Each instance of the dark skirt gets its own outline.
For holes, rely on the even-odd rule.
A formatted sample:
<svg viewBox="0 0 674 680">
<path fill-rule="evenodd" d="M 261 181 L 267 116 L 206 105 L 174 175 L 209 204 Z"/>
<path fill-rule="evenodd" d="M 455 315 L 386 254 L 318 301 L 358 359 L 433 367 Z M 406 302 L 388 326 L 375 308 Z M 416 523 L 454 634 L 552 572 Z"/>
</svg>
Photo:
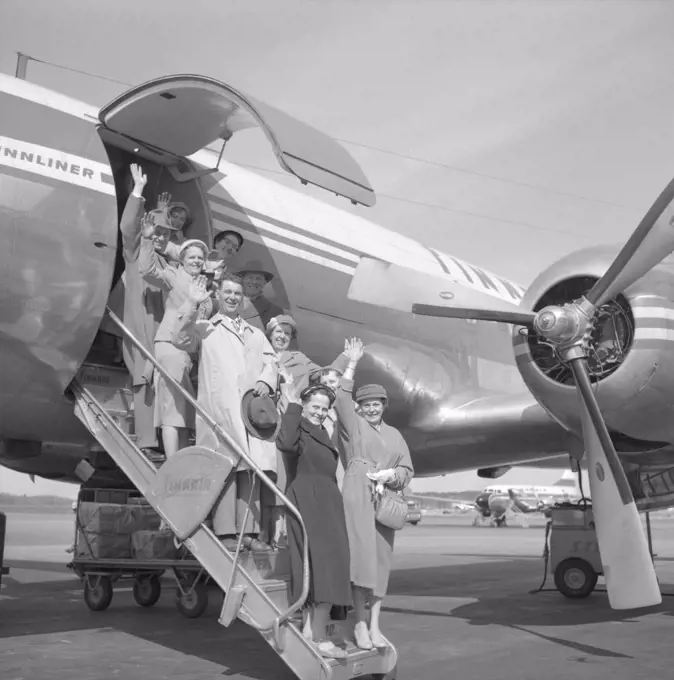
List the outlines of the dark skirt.
<svg viewBox="0 0 674 680">
<path fill-rule="evenodd" d="M 346 606 L 351 605 L 350 564 L 349 546 L 342 497 L 334 479 L 320 475 L 300 475 L 293 480 L 287 491 L 288 498 L 299 510 L 304 522 L 308 537 L 310 570 L 309 602 Z M 299 522 L 291 512 L 287 512 L 286 517 L 288 536 L 288 546 L 291 572 L 290 576 L 291 596 L 293 603 L 300 597 L 302 589 L 303 561 L 303 536 Z"/>
</svg>

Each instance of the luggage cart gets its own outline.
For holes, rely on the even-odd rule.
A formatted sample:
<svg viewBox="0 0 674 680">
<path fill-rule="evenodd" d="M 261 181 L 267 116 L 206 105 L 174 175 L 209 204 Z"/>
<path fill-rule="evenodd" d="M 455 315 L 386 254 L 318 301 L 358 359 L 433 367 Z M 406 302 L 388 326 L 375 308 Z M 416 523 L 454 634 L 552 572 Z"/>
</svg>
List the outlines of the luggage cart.
<svg viewBox="0 0 674 680">
<path fill-rule="evenodd" d="M 179 612 L 187 618 L 197 618 L 203 614 L 208 605 L 208 587 L 210 579 L 199 563 L 195 559 L 169 560 L 154 560 L 79 558 L 74 558 L 68 566 L 80 577 L 84 584 L 83 594 L 85 603 L 92 611 L 102 611 L 108 608 L 113 598 L 113 584 L 121 580 L 133 580 L 133 597 L 136 603 L 143 607 L 151 607 L 159 601 L 162 590 L 161 578 L 167 571 L 172 574 L 176 583 L 176 605 Z"/>
<path fill-rule="evenodd" d="M 177 559 L 148 559 L 95 557 L 81 524 L 79 508 L 82 502 L 109 503 L 127 505 L 132 498 L 142 498 L 138 491 L 97 489 L 81 489 L 75 508 L 74 557 L 68 565 L 84 583 L 83 596 L 86 604 L 92 611 L 102 611 L 108 608 L 112 602 L 115 582 L 133 580 L 133 597 L 136 603 L 143 607 L 151 607 L 160 600 L 162 589 L 162 577 L 168 572 L 176 582 L 176 605 L 179 612 L 187 618 L 197 618 L 203 614 L 208 605 L 208 586 L 212 581 L 199 562 L 192 557 L 184 548 L 180 548 Z"/>
<path fill-rule="evenodd" d="M 604 573 L 595 530 L 595 525 L 591 505 L 561 504 L 550 509 L 549 532 L 550 543 L 549 550 L 549 572 L 553 575 L 556 589 L 567 598 L 576 599 L 588 597 L 596 587 L 598 576 Z"/>
</svg>

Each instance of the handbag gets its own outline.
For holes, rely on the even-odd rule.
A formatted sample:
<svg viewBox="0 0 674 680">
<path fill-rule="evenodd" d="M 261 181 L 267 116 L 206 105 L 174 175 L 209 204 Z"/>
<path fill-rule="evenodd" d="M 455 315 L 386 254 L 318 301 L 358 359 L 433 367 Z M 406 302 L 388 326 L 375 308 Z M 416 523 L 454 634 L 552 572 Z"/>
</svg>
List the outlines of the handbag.
<svg viewBox="0 0 674 680">
<path fill-rule="evenodd" d="M 408 508 L 407 503 L 404 499 L 401 491 L 396 492 L 385 487 L 382 493 L 376 493 L 375 502 L 375 520 L 382 525 L 395 530 L 399 530 L 404 527 L 406 520 Z"/>
</svg>

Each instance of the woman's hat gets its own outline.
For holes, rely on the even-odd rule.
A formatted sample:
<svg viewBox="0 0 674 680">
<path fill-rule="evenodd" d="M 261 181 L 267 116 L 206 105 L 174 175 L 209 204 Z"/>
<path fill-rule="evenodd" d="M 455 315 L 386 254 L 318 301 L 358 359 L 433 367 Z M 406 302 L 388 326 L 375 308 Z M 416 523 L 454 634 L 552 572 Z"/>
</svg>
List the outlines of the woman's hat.
<svg viewBox="0 0 674 680">
<path fill-rule="evenodd" d="M 315 383 L 303 389 L 299 396 L 300 396 L 300 400 L 305 401 L 314 394 L 318 393 L 328 395 L 330 406 L 332 406 L 336 398 L 335 392 L 329 387 L 321 384 Z"/>
<path fill-rule="evenodd" d="M 291 326 L 293 333 L 296 332 L 297 328 L 295 320 L 289 315 L 282 314 L 275 317 L 271 318 L 266 327 L 266 333 L 269 334 L 278 326 L 282 324 L 286 324 Z"/>
<path fill-rule="evenodd" d="M 244 238 L 239 232 L 232 230 L 227 229 L 217 233 L 214 238 L 214 246 L 227 235 L 231 235 L 235 237 L 238 242 L 238 246 L 237 251 L 241 249 L 244 243 Z"/>
<path fill-rule="evenodd" d="M 274 274 L 268 271 L 267 269 L 260 260 L 251 260 L 244 265 L 240 270 L 236 272 L 239 276 L 243 276 L 247 273 L 259 273 L 264 275 L 268 283 L 274 278 Z"/>
<path fill-rule="evenodd" d="M 194 246 L 198 247 L 203 251 L 204 259 L 207 260 L 210 250 L 206 244 L 202 241 L 198 239 L 189 239 L 181 244 L 179 251 L 179 257 L 181 258 L 186 250 L 190 247 Z"/>
<path fill-rule="evenodd" d="M 254 396 L 252 388 L 243 395 L 241 413 L 244 425 L 249 434 L 259 439 L 267 441 L 273 441 L 276 437 L 281 425 L 281 419 L 278 411 L 272 399 L 268 396 Z"/>
<path fill-rule="evenodd" d="M 380 399 L 386 401 L 388 400 L 387 392 L 383 386 L 376 384 L 368 384 L 362 386 L 357 389 L 355 397 L 356 402 L 359 403 L 362 401 L 370 399 Z"/>
<path fill-rule="evenodd" d="M 191 212 L 189 208 L 185 203 L 181 202 L 173 202 L 168 205 L 167 210 L 168 216 L 172 213 L 174 209 L 183 209 L 186 213 L 186 219 L 184 227 L 185 228 L 190 225 L 191 221 Z"/>
</svg>

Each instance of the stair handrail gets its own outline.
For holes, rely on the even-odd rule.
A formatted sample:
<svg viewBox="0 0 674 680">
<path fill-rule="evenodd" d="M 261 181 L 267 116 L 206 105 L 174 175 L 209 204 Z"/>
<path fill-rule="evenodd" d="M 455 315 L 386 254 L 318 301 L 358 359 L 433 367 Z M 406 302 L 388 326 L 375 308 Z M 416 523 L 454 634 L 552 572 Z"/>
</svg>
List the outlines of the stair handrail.
<svg viewBox="0 0 674 680">
<path fill-rule="evenodd" d="M 238 444 L 182 386 L 165 370 L 111 309 L 106 305 L 106 310 L 110 318 L 120 329 L 123 333 L 164 378 L 168 380 L 195 409 L 200 416 L 211 428 L 219 439 L 243 459 L 250 468 L 270 490 L 278 496 L 284 504 L 296 517 L 301 527 L 303 538 L 303 569 L 302 590 L 298 599 L 289 606 L 287 610 L 274 620 L 270 626 L 257 628 L 262 632 L 272 630 L 276 633 L 280 630 L 280 626 L 302 607 L 308 598 L 309 590 L 309 553 L 307 532 L 303 520 L 299 511 L 289 499 L 241 448 Z M 238 568 L 234 563 L 233 568 Z"/>
</svg>

